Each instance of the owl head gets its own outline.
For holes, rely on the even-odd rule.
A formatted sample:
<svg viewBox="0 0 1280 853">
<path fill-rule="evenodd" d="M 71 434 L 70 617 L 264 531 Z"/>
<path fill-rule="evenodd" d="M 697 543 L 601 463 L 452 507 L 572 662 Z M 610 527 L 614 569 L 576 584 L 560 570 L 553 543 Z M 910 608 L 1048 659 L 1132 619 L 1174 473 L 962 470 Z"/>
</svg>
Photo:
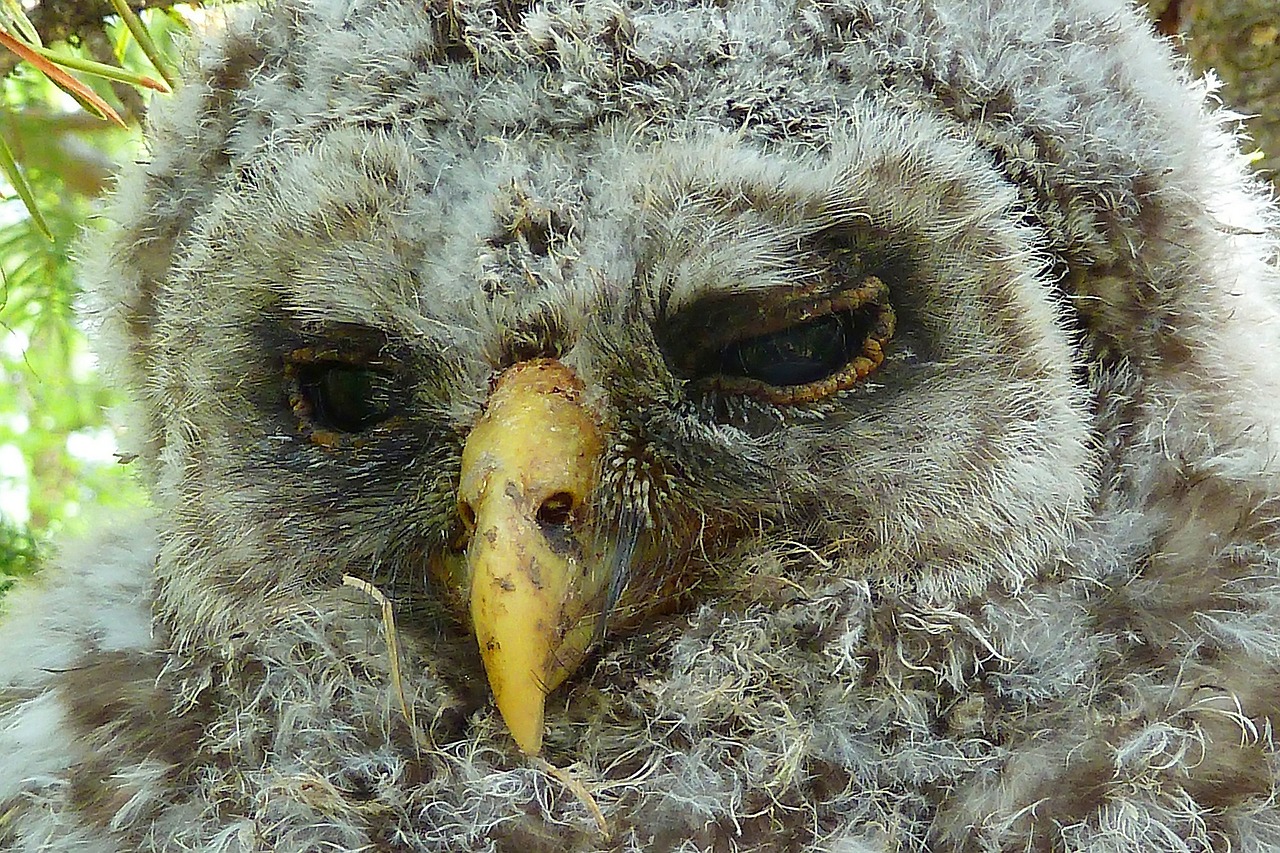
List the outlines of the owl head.
<svg viewBox="0 0 1280 853">
<path fill-rule="evenodd" d="M 836 580 L 856 584 L 864 605 L 897 615 L 884 637 L 849 632 L 851 661 L 925 612 L 1011 612 L 1067 575 L 1102 588 L 1193 517 L 1206 537 L 1236 531 L 1274 485 L 1274 413 L 1258 409 L 1277 383 L 1255 354 L 1274 317 L 1271 216 L 1197 89 L 1135 12 L 1117 3 L 537 3 L 283 0 L 231 24 L 207 44 L 186 87 L 155 116 L 147 160 L 121 181 L 108 233 L 87 264 L 118 376 L 138 393 L 133 440 L 157 502 L 162 544 L 155 571 L 158 619 L 177 650 L 232 655 L 308 615 L 336 620 L 345 575 L 372 583 L 394 601 L 397 629 L 420 647 L 440 691 L 492 693 L 521 751 L 541 750 L 546 700 L 632 638 L 669 637 L 699 611 L 741 620 Z M 1210 514 L 1189 508 L 1205 478 L 1222 484 Z M 1065 635 L 1099 631 L 1085 616 L 1062 617 Z M 830 639 L 832 620 L 814 616 L 813 637 Z"/>
</svg>

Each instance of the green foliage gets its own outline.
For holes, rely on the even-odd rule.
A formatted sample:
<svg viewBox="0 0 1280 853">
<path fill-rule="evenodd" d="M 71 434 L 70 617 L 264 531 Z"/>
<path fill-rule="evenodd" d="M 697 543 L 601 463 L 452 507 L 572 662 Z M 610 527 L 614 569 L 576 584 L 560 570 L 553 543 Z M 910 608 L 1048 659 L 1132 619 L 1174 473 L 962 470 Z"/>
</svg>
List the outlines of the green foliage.
<svg viewBox="0 0 1280 853">
<path fill-rule="evenodd" d="M 49 233 L 43 234 L 11 189 L 0 204 L 0 594 L 20 575 L 34 572 L 53 534 L 75 527 L 81 509 L 91 505 L 119 506 L 143 500 L 127 469 L 111 457 L 114 440 L 105 415 L 118 399 L 100 378 L 77 317 L 80 294 L 71 257 L 82 228 L 116 165 L 133 156 L 139 143 L 136 122 L 147 101 L 134 90 L 99 78 L 81 78 L 121 114 L 136 121 L 132 130 L 122 130 L 89 115 L 43 75 L 21 66 L 0 83 L 0 131 L 18 160 Z M 117 61 L 128 70 L 154 74 L 146 58 L 120 24 L 105 29 Z M 147 22 L 163 50 L 174 56 L 182 21 L 166 12 L 150 14 Z M 59 51 L 89 56 L 86 48 L 58 46 Z"/>
<path fill-rule="evenodd" d="M 8 520 L 27 524 L 40 535 L 73 517 L 82 505 L 131 491 L 123 473 L 74 451 L 103 438 L 104 411 L 114 400 L 99 380 L 74 311 L 78 292 L 70 259 L 71 249 L 89 204 L 83 197 L 55 197 L 57 181 L 41 176 L 32 186 L 45 191 L 39 199 L 54 238 L 46 241 L 23 216 L 0 230 L 0 327 L 5 332 L 0 347 L 0 448 L 15 448 L 26 465 L 24 472 L 0 471 L 0 489 L 27 496 L 25 517 Z M 0 217 L 13 208 L 8 205 L 0 207 Z"/>
<path fill-rule="evenodd" d="M 0 587 L 1 596 L 17 578 L 34 572 L 37 560 L 37 546 L 34 537 L 29 528 L 10 524 L 0 519 Z"/>
</svg>

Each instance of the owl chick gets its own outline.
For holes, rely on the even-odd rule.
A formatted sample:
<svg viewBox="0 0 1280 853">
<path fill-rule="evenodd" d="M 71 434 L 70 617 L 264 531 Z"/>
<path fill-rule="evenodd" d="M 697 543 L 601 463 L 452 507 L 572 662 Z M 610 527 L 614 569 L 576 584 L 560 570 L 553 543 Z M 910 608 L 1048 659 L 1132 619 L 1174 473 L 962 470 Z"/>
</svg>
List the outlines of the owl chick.
<svg viewBox="0 0 1280 853">
<path fill-rule="evenodd" d="M 59 568 L 7 598 L 0 677 L 0 848 L 27 851 L 609 850 L 614 851 L 1280 851 L 1273 722 L 1280 713 L 1280 432 L 1274 208 L 1250 176 L 1207 92 L 1121 0 L 627 0 L 280 0 L 242 15 L 204 47 L 182 90 L 153 117 L 148 158 L 121 177 L 106 232 L 89 237 L 84 268 L 103 351 L 135 401 L 128 433 L 154 507 L 67 548 Z"/>
</svg>

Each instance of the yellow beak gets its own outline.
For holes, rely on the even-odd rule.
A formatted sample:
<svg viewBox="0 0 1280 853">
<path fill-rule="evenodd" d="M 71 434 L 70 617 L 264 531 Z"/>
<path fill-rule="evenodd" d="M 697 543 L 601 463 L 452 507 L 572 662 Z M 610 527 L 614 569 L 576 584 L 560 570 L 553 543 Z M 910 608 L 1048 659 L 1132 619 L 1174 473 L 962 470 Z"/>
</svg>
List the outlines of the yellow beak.
<svg viewBox="0 0 1280 853">
<path fill-rule="evenodd" d="M 462 455 L 458 506 L 470 533 L 465 560 L 470 583 L 470 617 L 496 704 L 520 750 L 531 756 L 541 752 L 546 696 L 578 667 L 590 646 L 608 582 L 606 566 L 591 542 L 579 541 L 585 518 L 585 503 L 595 487 L 603 444 L 601 429 L 582 401 L 582 384 L 568 367 L 553 359 L 538 359 L 514 365 L 499 376 L 484 413 L 468 437 Z"/>
</svg>

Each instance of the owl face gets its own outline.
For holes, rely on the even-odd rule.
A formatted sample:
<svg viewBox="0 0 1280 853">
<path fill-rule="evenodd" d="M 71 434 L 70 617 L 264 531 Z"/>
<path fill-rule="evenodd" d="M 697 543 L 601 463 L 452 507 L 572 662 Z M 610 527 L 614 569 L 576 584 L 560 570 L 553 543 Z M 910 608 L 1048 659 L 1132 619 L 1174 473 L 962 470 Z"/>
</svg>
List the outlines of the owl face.
<svg viewBox="0 0 1280 853">
<path fill-rule="evenodd" d="M 577 578 L 548 604 L 543 691 L 569 676 L 589 650 L 701 597 L 751 600 L 750 554 L 780 537 L 827 557 L 853 557 L 877 586 L 942 602 L 1024 582 L 1069 541 L 1091 485 L 1086 414 L 1071 382 L 1071 348 L 1043 247 L 1012 211 L 1016 194 L 977 149 L 911 109 L 850 101 L 795 137 L 767 140 L 702 126 L 696 118 L 616 117 L 586 128 L 535 127 L 504 137 L 463 116 L 429 139 L 417 124 L 364 127 L 354 120 L 309 122 L 273 137 L 229 175 L 197 222 L 157 300 L 148 354 L 161 434 L 158 471 L 171 526 L 161 563 L 161 601 L 180 634 L 203 641 L 256 629 L 351 574 L 385 586 L 406 612 L 400 623 L 455 651 L 457 677 L 477 677 L 476 558 L 485 525 L 466 483 L 468 458 L 513 445 L 516 460 L 500 473 L 509 492 L 541 477 L 529 454 L 565 433 L 597 432 L 565 481 L 524 499 L 523 530 Z M 571 421 L 522 421 L 498 438 L 473 439 L 504 379 L 533 364 L 552 370 L 574 398 Z M 519 560 L 506 551 L 492 571 L 504 577 Z M 505 645 L 534 642 L 522 621 Z"/>
<path fill-rule="evenodd" d="M 68 631 L 74 608 L 39 628 L 62 646 L 83 635 L 87 665 L 32 676 L 51 686 L 0 734 L 43 762 L 0 807 L 18 840 L 119 836 L 119 846 L 224 847 L 235 832 L 278 850 L 407 845 L 425 849 L 1069 849 L 1264 848 L 1276 835 L 1272 732 L 1276 723 L 1277 475 L 1275 213 L 1136 9 L 1094 0 L 577 3 L 570 0 L 274 0 L 218 36 L 153 126 L 150 160 L 125 176 L 89 266 L 123 383 L 139 394 L 134 441 L 157 502 L 154 641 L 122 655 L 99 637 L 99 614 Z M 549 786 L 549 768 L 569 768 L 595 800 Z M 137 622 L 138 579 L 105 608 Z M 111 562 L 51 600 L 68 600 L 115 571 Z M 57 736 L 20 744 L 33 726 Z"/>
</svg>

